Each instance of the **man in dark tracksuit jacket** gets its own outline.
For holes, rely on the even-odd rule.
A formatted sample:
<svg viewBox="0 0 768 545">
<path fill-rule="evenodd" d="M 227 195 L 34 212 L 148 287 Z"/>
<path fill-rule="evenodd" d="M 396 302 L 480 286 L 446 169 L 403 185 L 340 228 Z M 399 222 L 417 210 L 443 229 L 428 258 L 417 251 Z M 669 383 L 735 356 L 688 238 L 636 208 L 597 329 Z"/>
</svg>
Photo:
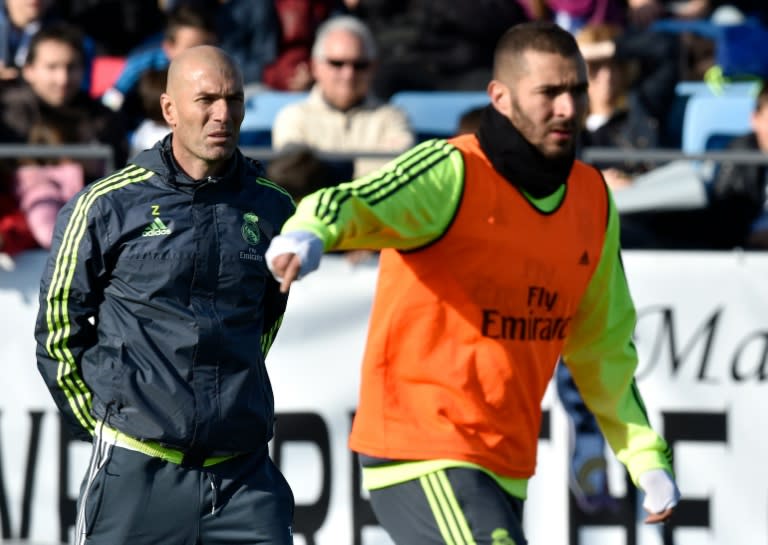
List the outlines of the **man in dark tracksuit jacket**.
<svg viewBox="0 0 768 545">
<path fill-rule="evenodd" d="M 269 459 L 267 445 L 273 434 L 274 401 L 264 359 L 279 327 L 287 301 L 267 269 L 263 255 L 271 239 L 295 208 L 288 193 L 266 179 L 261 164 L 244 157 L 236 145 L 242 115 L 242 81 L 234 64 L 218 48 L 205 48 L 180 63 L 184 70 L 169 73 L 170 116 L 174 133 L 139 155 L 125 168 L 88 186 L 61 210 L 47 267 L 42 278 L 36 334 L 39 370 L 76 437 L 94 441 L 93 455 L 79 498 L 75 542 L 102 544 L 291 543 L 292 494 L 286 481 Z M 215 165 L 208 176 L 192 175 L 189 165 Z M 191 116 L 199 115 L 202 138 L 189 128 Z M 215 85 L 221 72 L 232 77 L 222 79 L 235 90 Z M 187 92 L 206 99 L 182 101 Z M 172 76 L 184 80 L 173 91 Z M 197 72 L 205 77 L 185 81 Z"/>
</svg>

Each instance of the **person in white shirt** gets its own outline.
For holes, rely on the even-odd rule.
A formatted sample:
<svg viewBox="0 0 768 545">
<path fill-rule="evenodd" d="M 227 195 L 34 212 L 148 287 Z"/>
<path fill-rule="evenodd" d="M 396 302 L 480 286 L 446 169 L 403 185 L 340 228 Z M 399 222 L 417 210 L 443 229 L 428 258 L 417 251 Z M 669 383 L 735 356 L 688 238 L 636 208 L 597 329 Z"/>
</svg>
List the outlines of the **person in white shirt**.
<svg viewBox="0 0 768 545">
<path fill-rule="evenodd" d="M 292 145 L 303 145 L 322 152 L 351 153 L 399 153 L 414 144 L 414 137 L 404 112 L 396 107 L 379 102 L 370 93 L 371 80 L 376 66 L 376 46 L 370 30 L 357 18 L 350 16 L 338 16 L 328 20 L 319 28 L 312 52 L 311 68 L 315 83 L 306 100 L 285 106 L 277 115 L 272 130 L 272 144 L 275 149 L 282 149 Z M 354 176 L 361 176 L 382 165 L 385 159 L 363 159 L 355 160 Z"/>
</svg>

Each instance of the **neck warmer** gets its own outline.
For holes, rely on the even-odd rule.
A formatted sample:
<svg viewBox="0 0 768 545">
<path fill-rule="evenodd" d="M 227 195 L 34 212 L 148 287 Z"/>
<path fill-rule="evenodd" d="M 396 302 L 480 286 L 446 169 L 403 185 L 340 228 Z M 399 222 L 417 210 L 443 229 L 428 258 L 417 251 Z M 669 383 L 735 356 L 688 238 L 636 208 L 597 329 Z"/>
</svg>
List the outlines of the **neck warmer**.
<svg viewBox="0 0 768 545">
<path fill-rule="evenodd" d="M 495 170 L 513 185 L 536 199 L 549 196 L 565 183 L 570 173 L 575 157 L 575 152 L 560 158 L 547 158 L 522 135 L 509 120 L 497 111 L 492 105 L 485 108 L 477 136 L 482 149 L 489 159 Z"/>
</svg>

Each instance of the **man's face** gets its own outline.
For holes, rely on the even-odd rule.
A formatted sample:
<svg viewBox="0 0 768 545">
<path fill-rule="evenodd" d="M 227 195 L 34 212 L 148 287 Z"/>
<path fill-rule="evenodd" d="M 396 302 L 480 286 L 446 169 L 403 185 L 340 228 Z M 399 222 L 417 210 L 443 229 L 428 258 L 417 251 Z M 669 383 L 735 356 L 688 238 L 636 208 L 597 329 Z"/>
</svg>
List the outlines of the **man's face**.
<svg viewBox="0 0 768 545">
<path fill-rule="evenodd" d="M 174 91 L 173 97 L 163 93 L 162 100 L 163 112 L 166 120 L 173 129 L 174 152 L 182 155 L 180 162 L 184 164 L 203 164 L 214 166 L 225 161 L 231 157 L 238 143 L 241 123 L 244 117 L 244 99 L 242 78 L 227 67 L 215 67 L 209 64 L 202 63 L 193 66 L 185 76 L 183 82 Z"/>
<path fill-rule="evenodd" d="M 322 58 L 312 59 L 313 74 L 325 100 L 333 106 L 343 111 L 348 109 L 359 103 L 365 98 L 369 91 L 373 69 L 372 60 L 367 57 L 362 41 L 355 35 L 347 31 L 337 30 L 328 35 L 326 40 Z"/>
<path fill-rule="evenodd" d="M 612 60 L 588 62 L 587 67 L 589 88 L 588 90 L 589 102 L 595 110 L 613 109 L 623 89 L 623 76 L 621 68 L 617 62 Z"/>
<path fill-rule="evenodd" d="M 17 27 L 22 28 L 28 24 L 41 18 L 48 8 L 51 0 L 6 0 L 5 3 L 11 22 Z"/>
<path fill-rule="evenodd" d="M 68 44 L 53 40 L 39 42 L 34 60 L 31 64 L 25 65 L 23 69 L 23 77 L 29 84 L 37 96 L 50 106 L 58 107 L 66 104 L 72 100 L 80 88 L 84 72 L 82 61 L 77 51 Z"/>
<path fill-rule="evenodd" d="M 501 82 L 494 80 L 489 87 L 494 105 L 498 111 L 505 115 L 524 137 L 546 157 L 556 158 L 571 154 L 574 150 L 579 129 L 583 122 L 588 107 L 586 70 L 581 57 L 565 58 L 558 54 L 529 50 L 523 53 L 522 68 L 515 76 Z"/>
<path fill-rule="evenodd" d="M 163 43 L 163 48 L 168 58 L 172 60 L 180 53 L 188 48 L 203 45 L 215 45 L 216 41 L 216 37 L 214 34 L 207 32 L 202 29 L 191 27 L 179 27 L 174 34 L 174 40 L 172 41 L 166 39 Z"/>
<path fill-rule="evenodd" d="M 759 149 L 764 152 L 768 152 L 768 101 L 759 107 L 759 109 L 752 114 L 751 123 L 752 128 L 756 135 Z"/>
</svg>

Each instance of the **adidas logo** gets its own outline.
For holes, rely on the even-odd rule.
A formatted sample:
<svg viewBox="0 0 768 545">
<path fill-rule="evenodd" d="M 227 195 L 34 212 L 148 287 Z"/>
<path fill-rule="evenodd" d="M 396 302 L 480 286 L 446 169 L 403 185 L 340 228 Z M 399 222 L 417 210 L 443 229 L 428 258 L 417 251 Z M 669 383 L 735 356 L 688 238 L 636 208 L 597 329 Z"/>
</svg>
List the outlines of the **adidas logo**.
<svg viewBox="0 0 768 545">
<path fill-rule="evenodd" d="M 161 236 L 171 234 L 171 230 L 166 226 L 160 218 L 155 218 L 153 222 L 145 228 L 142 234 L 143 237 L 154 236 Z"/>
</svg>

